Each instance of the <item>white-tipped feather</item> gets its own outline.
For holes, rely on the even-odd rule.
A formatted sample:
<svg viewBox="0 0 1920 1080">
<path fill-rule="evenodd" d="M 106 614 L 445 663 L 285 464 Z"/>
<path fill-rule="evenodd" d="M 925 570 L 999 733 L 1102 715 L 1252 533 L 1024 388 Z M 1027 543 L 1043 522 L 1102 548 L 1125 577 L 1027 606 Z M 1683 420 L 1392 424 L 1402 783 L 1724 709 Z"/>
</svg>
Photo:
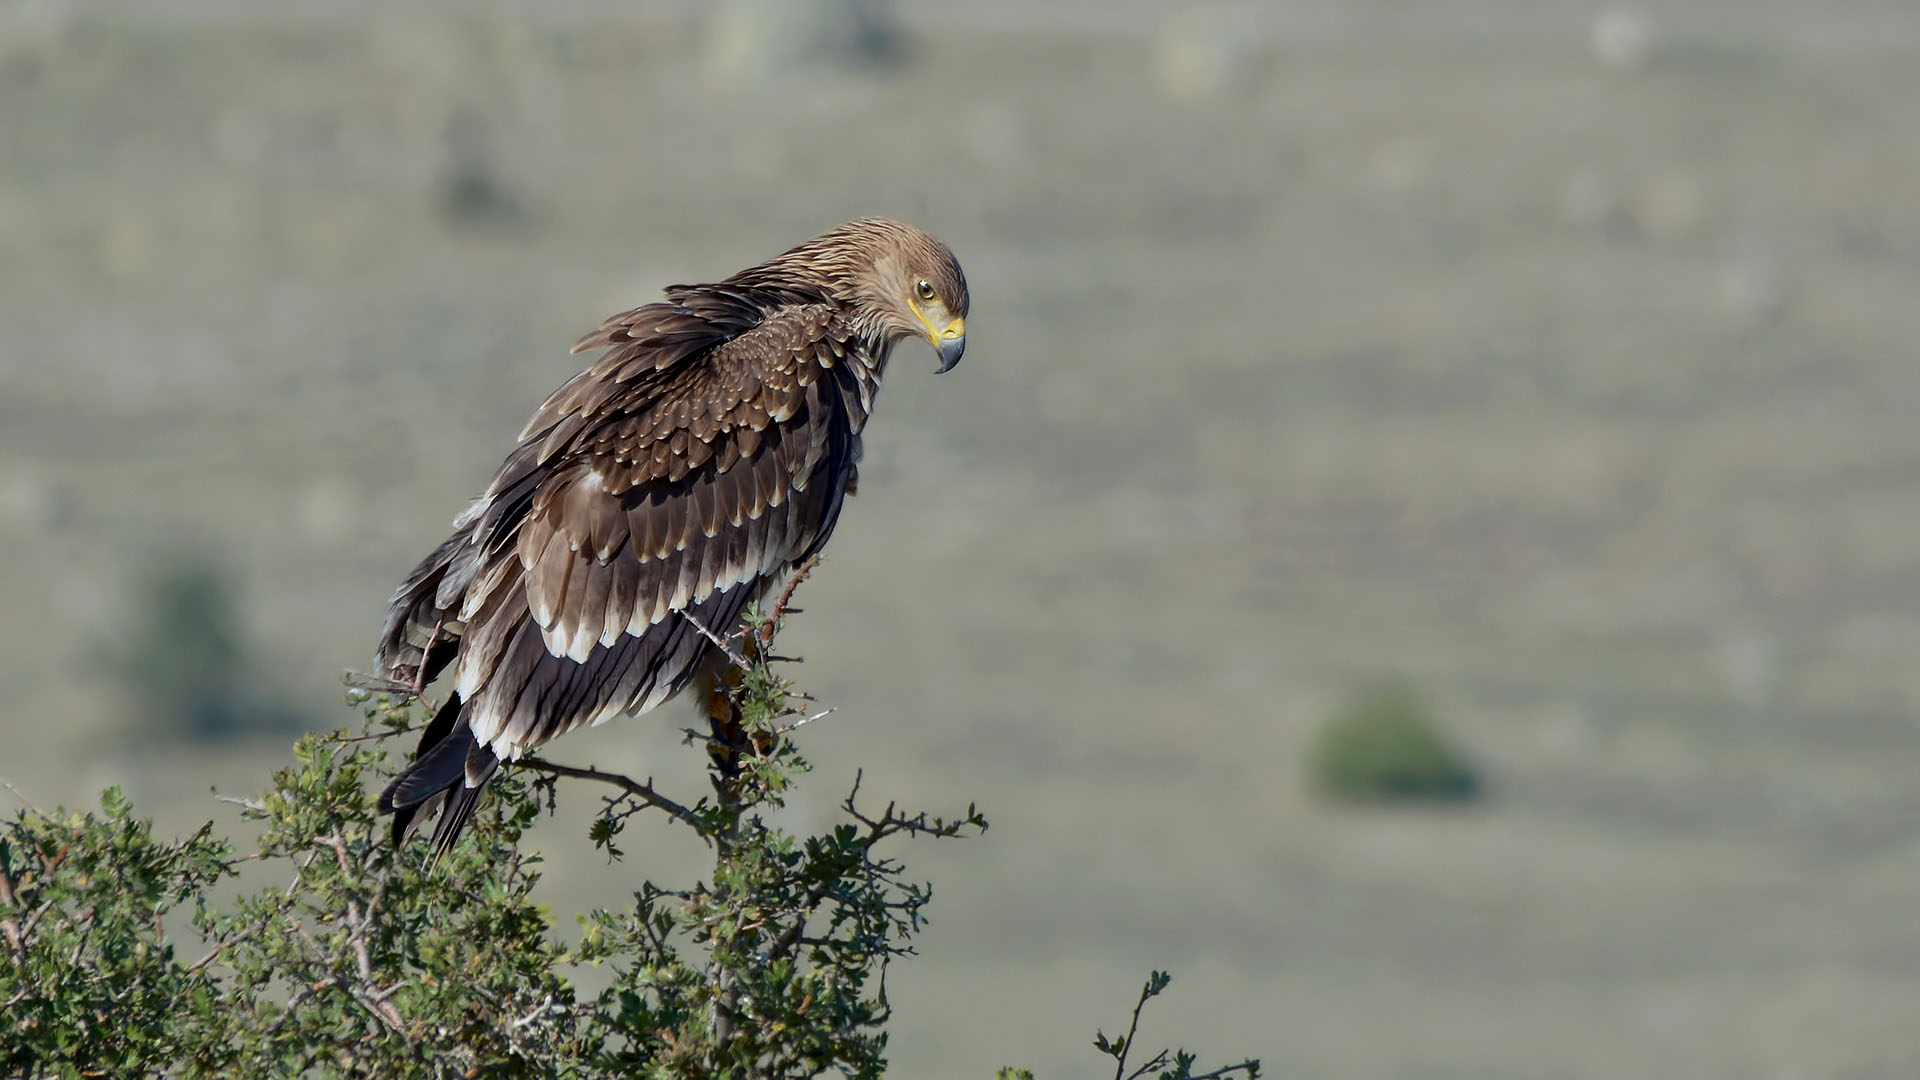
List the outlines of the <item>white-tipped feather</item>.
<svg viewBox="0 0 1920 1080">
<path fill-rule="evenodd" d="M 583 620 L 575 628 L 567 644 L 564 654 L 567 658 L 577 663 L 584 663 L 588 658 L 594 646 L 599 640 L 595 632 L 600 628 L 596 625 L 591 625 Z"/>
<path fill-rule="evenodd" d="M 542 551 L 532 564 L 522 560 L 527 572 L 527 588 L 530 610 L 536 622 L 544 629 L 550 628 L 554 625 L 555 605 L 564 595 L 567 580 L 563 573 L 558 583 L 551 580 L 556 567 L 563 571 L 570 571 L 573 560 L 564 536 L 557 531 L 552 533 Z M 564 650 L 551 650 L 557 653 Z"/>
<path fill-rule="evenodd" d="M 489 694 L 478 700 L 463 696 L 464 700 L 476 702 L 466 715 L 466 723 L 475 741 L 484 745 L 492 743 L 500 730 L 502 703 L 498 694 Z"/>
<path fill-rule="evenodd" d="M 587 721 L 588 726 L 598 726 L 617 716 L 624 714 L 628 711 L 624 702 L 612 702 L 591 714 Z"/>
<path fill-rule="evenodd" d="M 517 569 L 517 560 L 497 559 L 485 574 L 470 586 L 459 609 L 457 617 L 461 621 L 470 621 L 508 574 Z"/>
<path fill-rule="evenodd" d="M 463 651 L 459 656 L 455 671 L 456 677 L 455 693 L 464 701 L 473 700 L 479 684 L 479 665 L 477 661 L 469 662 L 469 652 Z"/>
<path fill-rule="evenodd" d="M 496 756 L 505 761 L 516 760 L 530 742 L 534 724 L 537 718 L 536 710 L 526 696 L 522 695 L 520 702 L 502 729 L 491 742 L 491 747 Z"/>
<path fill-rule="evenodd" d="M 610 594 L 609 602 L 598 641 L 604 647 L 612 647 L 619 638 L 628 631 L 631 621 L 630 613 L 616 610 L 614 605 L 618 603 L 620 598 L 617 590 Z"/>
<path fill-rule="evenodd" d="M 642 698 L 630 711 L 636 714 L 643 714 L 650 711 L 664 702 L 668 696 L 668 688 L 671 684 L 661 683 L 650 687 Z"/>
<path fill-rule="evenodd" d="M 745 548 L 744 562 L 746 566 L 758 569 L 762 568 L 767 548 L 767 538 L 771 528 L 771 523 L 748 526 L 748 541 Z"/>
</svg>

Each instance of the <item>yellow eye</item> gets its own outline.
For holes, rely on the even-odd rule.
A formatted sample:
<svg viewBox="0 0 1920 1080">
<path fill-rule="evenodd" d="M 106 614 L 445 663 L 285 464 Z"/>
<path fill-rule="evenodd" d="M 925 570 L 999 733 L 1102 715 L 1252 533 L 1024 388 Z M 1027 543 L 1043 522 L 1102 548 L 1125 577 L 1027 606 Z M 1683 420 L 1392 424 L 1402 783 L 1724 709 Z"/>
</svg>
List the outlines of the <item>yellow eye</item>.
<svg viewBox="0 0 1920 1080">
<path fill-rule="evenodd" d="M 930 301 L 934 299 L 935 295 L 935 291 L 932 285 L 926 279 L 920 279 L 916 285 L 916 292 L 921 301 Z"/>
</svg>

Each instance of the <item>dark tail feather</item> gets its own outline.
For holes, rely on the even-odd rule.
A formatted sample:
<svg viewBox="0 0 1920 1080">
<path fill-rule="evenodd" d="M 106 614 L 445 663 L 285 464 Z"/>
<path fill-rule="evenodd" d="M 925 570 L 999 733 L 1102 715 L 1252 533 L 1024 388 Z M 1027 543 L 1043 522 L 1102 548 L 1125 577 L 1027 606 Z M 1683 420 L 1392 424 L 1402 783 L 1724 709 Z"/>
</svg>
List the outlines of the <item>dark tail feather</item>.
<svg viewBox="0 0 1920 1080">
<path fill-rule="evenodd" d="M 448 792 L 433 838 L 436 860 L 446 854 L 458 840 L 465 827 L 476 810 L 487 783 L 498 769 L 500 764 L 489 749 L 475 744 L 476 756 L 484 756 L 475 782 L 461 784 Z"/>
<path fill-rule="evenodd" d="M 420 816 L 439 810 L 440 818 L 433 837 L 437 858 L 452 847 L 477 808 L 483 789 L 500 764 L 489 749 L 478 744 L 461 721 L 462 703 L 456 694 L 448 699 L 425 729 L 414 759 L 383 791 L 377 805 L 381 813 L 393 813 L 392 837 L 396 848 L 405 842 Z"/>
</svg>

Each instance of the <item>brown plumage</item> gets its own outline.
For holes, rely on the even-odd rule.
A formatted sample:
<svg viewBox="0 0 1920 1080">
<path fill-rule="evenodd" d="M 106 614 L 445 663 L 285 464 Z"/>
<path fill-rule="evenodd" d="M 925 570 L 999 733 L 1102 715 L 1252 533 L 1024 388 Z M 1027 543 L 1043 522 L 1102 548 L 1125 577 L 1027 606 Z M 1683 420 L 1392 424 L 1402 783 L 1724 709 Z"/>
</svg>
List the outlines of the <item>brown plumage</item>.
<svg viewBox="0 0 1920 1080">
<path fill-rule="evenodd" d="M 871 218 L 849 223 L 718 283 L 669 287 L 666 300 L 612 316 L 573 349 L 604 349 L 594 364 L 565 383 L 537 410 L 486 490 L 454 523 L 454 532 L 408 576 L 391 601 L 376 653 L 377 671 L 401 683 L 429 682 L 451 666 L 455 690 L 425 730 L 414 760 L 380 796 L 399 842 L 421 814 L 441 811 L 433 842 L 442 852 L 456 840 L 500 764 L 579 725 L 656 707 L 686 686 L 715 648 L 700 628 L 727 634 L 749 603 L 779 585 L 826 542 L 854 482 L 863 429 L 893 344 L 916 334 L 934 343 L 946 371 L 961 357 L 969 296 L 962 271 L 944 244 L 912 226 Z"/>
</svg>

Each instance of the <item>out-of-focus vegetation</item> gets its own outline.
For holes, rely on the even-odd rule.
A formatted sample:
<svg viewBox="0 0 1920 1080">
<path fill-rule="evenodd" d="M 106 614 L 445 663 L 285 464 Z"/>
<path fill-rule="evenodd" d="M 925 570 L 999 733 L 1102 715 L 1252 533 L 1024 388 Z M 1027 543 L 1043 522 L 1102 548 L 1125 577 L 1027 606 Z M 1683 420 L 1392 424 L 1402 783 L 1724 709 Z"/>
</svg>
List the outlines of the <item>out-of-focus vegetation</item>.
<svg viewBox="0 0 1920 1080">
<path fill-rule="evenodd" d="M 201 555 L 182 554 L 150 562 L 131 592 L 126 619 L 118 624 L 120 635 L 99 645 L 106 669 L 121 684 L 131 727 L 147 739 L 214 739 L 236 735 L 282 732 L 302 726 L 303 718 L 275 698 L 270 687 L 264 686 L 244 629 L 234 587 L 218 562 Z"/>
<path fill-rule="evenodd" d="M 1310 782 L 1322 793 L 1340 799 L 1364 802 L 1458 802 L 1471 800 L 1481 793 L 1480 776 L 1444 733 L 1431 703 L 1409 683 L 1397 682 L 1366 691 L 1342 705 L 1321 730 L 1307 759 Z"/>
<path fill-rule="evenodd" d="M 1087 1064 L 1060 1036 L 1113 1023 L 1087 992 L 1171 967 L 1183 982 L 1153 1004 L 1166 1028 L 1209 1046 L 1272 1029 L 1260 1051 L 1276 1075 L 1610 1080 L 1622 1076 L 1904 1075 L 1919 1056 L 1915 828 L 1920 816 L 1920 425 L 1920 25 L 1908 0 L 1360 1 L 1231 5 L 1006 0 L 892 5 L 907 48 L 883 63 L 790 51 L 751 5 L 534 3 L 35 0 L 0 6 L 0 552 L 0 774 L 46 806 L 118 785 L 171 836 L 207 819 L 209 786 L 248 791 L 285 756 L 275 745 L 137 740 L 98 643 L 119 638 L 145 554 L 175 541 L 219 541 L 257 668 L 308 717 L 333 708 L 340 668 L 364 668 L 385 596 L 490 474 L 533 406 L 578 367 L 570 342 L 670 282 L 723 276 L 850 216 L 885 212 L 924 224 L 956 247 L 973 285 L 969 356 L 945 376 L 911 343 L 888 372 L 853 499 L 793 635 L 811 686 L 842 711 L 808 737 L 820 792 L 842 792 L 864 765 L 877 798 L 995 809 L 991 859 L 955 844 L 915 854 L 940 899 L 923 958 L 891 979 L 897 1072 L 950 1080 L 1018 1061 L 1054 1077 Z M 1383 670 L 1407 673 L 1493 785 L 1471 814 L 1356 812 L 1303 782 L 1316 733 L 1355 686 Z M 564 757 L 671 781 L 679 722 L 670 715 L 569 734 Z M 619 846 L 657 880 L 695 881 L 710 863 L 691 833 L 636 823 Z M 623 906 L 595 855 L 550 845 L 542 901 Z M 832 822 L 834 803 L 801 797 L 788 810 L 807 834 Z M 993 1045 L 937 1019 L 961 1009 L 995 1031 Z M 471 151 L 485 183 L 456 182 Z"/>
<path fill-rule="evenodd" d="M 230 586 L 210 561 L 182 558 L 152 567 L 136 587 L 124 638 L 105 647 L 111 669 L 133 700 L 133 712 L 149 711 L 170 735 L 229 733 L 237 724 L 239 681 L 248 659 Z"/>
</svg>

